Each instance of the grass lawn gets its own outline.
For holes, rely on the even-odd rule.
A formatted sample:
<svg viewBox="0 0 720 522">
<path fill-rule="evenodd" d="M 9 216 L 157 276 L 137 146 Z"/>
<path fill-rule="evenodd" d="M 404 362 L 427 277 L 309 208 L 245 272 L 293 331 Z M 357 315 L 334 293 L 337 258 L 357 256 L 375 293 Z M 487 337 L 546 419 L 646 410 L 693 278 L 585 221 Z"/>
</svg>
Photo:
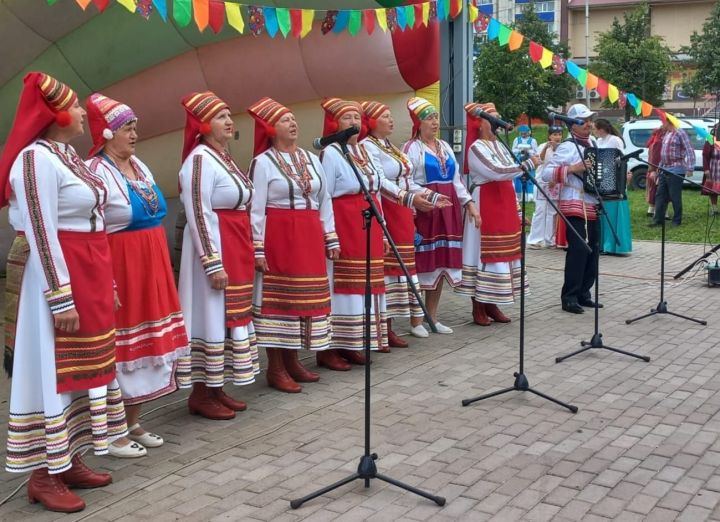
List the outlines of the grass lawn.
<svg viewBox="0 0 720 522">
<path fill-rule="evenodd" d="M 695 243 L 704 243 L 706 239 L 706 228 L 710 226 L 708 242 L 713 245 L 720 242 L 720 216 L 716 216 L 714 220 L 708 216 L 709 204 L 708 197 L 700 195 L 700 189 L 688 188 L 683 191 L 683 224 L 679 227 L 671 227 L 668 220 L 666 230 L 666 239 L 669 241 Z M 645 191 L 629 190 L 628 197 L 630 205 L 632 233 L 633 239 L 648 240 L 661 240 L 661 229 L 646 226 L 652 221 L 646 214 L 648 205 L 645 201 Z M 529 202 L 527 213 L 530 220 L 535 205 Z"/>
</svg>

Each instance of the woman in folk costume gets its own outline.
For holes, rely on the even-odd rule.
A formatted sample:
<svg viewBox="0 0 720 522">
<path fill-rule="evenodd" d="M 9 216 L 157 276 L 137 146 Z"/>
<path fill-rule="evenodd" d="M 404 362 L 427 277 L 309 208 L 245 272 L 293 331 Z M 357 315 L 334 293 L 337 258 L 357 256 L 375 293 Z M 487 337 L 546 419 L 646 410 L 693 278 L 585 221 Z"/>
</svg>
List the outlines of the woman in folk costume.
<svg viewBox="0 0 720 522">
<path fill-rule="evenodd" d="M 387 105 L 374 101 L 366 101 L 361 104 L 363 111 L 363 131 L 361 135 L 361 142 L 377 167 L 381 169 L 385 178 L 407 194 L 410 205 L 424 212 L 430 211 L 437 205 L 442 207 L 451 205 L 449 199 L 418 185 L 412 178 L 412 166 L 408 157 L 390 142 L 389 138 L 394 129 L 394 123 L 390 109 Z M 392 329 L 392 320 L 398 318 L 408 318 L 412 317 L 422 320 L 424 315 L 393 252 L 389 252 L 384 259 L 384 277 L 387 307 L 387 320 L 388 338 L 390 347 L 407 347 L 408 343 L 396 335 Z M 383 193 L 382 202 L 384 215 L 388 230 L 417 288 L 419 287 L 415 264 L 414 240 L 415 230 L 413 209 L 399 202 L 393 195 Z"/>
<path fill-rule="evenodd" d="M 548 131 L 548 141 L 540 145 L 538 155 L 542 163 L 537 170 L 536 181 L 545 193 L 538 191 L 535 200 L 535 209 L 533 213 L 530 231 L 527 238 L 527 247 L 533 249 L 547 248 L 555 246 L 556 214 L 555 208 L 548 201 L 547 196 L 553 203 L 557 201 L 560 186 L 543 181 L 542 176 L 542 169 L 551 159 L 554 152 L 562 141 L 563 129 L 558 126 L 549 126 Z"/>
<path fill-rule="evenodd" d="M 319 375 L 306 369 L 298 360 L 298 350 L 305 349 L 319 352 L 329 349 L 331 340 L 330 317 L 330 293 L 325 258 L 336 260 L 339 255 L 339 243 L 335 230 L 332 203 L 327 191 L 324 173 L 318 157 L 297 146 L 298 128 L 294 115 L 288 108 L 269 98 L 262 98 L 247 110 L 255 120 L 255 136 L 254 157 L 250 169 L 255 191 L 252 203 L 251 220 L 255 250 L 254 324 L 259 346 L 266 348 L 268 359 L 267 381 L 270 386 L 287 393 L 298 393 L 303 389 L 299 383 L 319 381 Z"/>
<path fill-rule="evenodd" d="M 462 181 L 451 145 L 436 137 L 439 129 L 439 115 L 437 109 L 424 98 L 415 97 L 408 100 L 408 109 L 413 122 L 412 139 L 404 145 L 403 150 L 412 163 L 414 181 L 419 185 L 449 198 L 451 205 L 425 213 L 418 213 L 415 218 L 417 233 L 415 244 L 416 265 L 421 287 L 425 292 L 425 303 L 439 333 L 450 334 L 453 330 L 437 321 L 437 314 L 444 278 L 454 287 L 460 284 L 462 277 L 462 250 L 463 228 L 462 208 L 466 210 L 470 218 L 479 225 L 479 213 Z M 422 324 L 422 317 L 411 318 L 412 334 L 417 337 L 428 337 L 428 333 Z"/>
<path fill-rule="evenodd" d="M 338 144 L 331 144 L 322 151 L 321 162 L 326 175 L 328 193 L 332 198 L 336 230 L 340 244 L 340 257 L 327 263 L 330 281 L 332 318 L 332 349 L 317 353 L 318 364 L 333 370 L 350 370 L 350 363 L 362 364 L 366 361 L 362 351 L 364 347 L 364 311 L 366 240 L 363 212 L 367 207 L 363 192 L 348 160 L 343 154 Z M 383 255 L 388 251 L 380 226 L 374 221 L 371 226 L 371 268 L 372 314 L 370 331 L 371 349 L 385 352 L 389 351 L 387 337 L 386 306 L 383 271 Z M 358 143 L 356 134 L 347 142 L 352 160 L 359 172 L 364 185 L 375 198 L 376 203 L 380 209 L 378 194 L 382 190 L 393 194 L 397 201 L 409 202 L 409 195 L 385 179 L 363 145 Z M 330 97 L 321 103 L 325 113 L 323 136 L 355 126 L 360 129 L 362 109 L 359 103 Z"/>
<path fill-rule="evenodd" d="M 252 384 L 259 372 L 258 357 L 254 329 L 251 319 L 251 308 L 254 271 L 254 257 L 248 208 L 254 193 L 252 182 L 240 169 L 227 151 L 227 144 L 234 134 L 234 125 L 228 106 L 212 92 L 190 93 L 181 101 L 186 113 L 186 121 L 182 168 L 179 175 L 180 195 L 187 221 L 184 228 L 179 281 L 179 292 L 191 349 L 191 360 L 186 364 L 181 362 L 178 372 L 180 387 L 192 385 L 193 389 L 188 402 L 190 412 L 215 420 L 232 419 L 237 411 L 244 411 L 248 405 L 225 394 L 222 387 L 227 381 L 237 385 Z"/>
<path fill-rule="evenodd" d="M 8 428 L 6 469 L 11 472 L 32 472 L 28 485 L 29 502 L 40 502 L 50 511 L 73 512 L 84 509 L 85 502 L 67 488 L 103 487 L 112 481 L 110 474 L 92 472 L 80 459 L 80 453 L 92 447 L 96 454 L 107 454 L 109 442 L 128 433 L 120 390 L 115 377 L 115 334 L 113 272 L 103 213 L 108 194 L 103 181 L 91 172 L 68 143 L 83 133 L 84 112 L 74 91 L 45 73 L 33 72 L 26 75 L 15 120 L 0 160 L 0 207 L 9 204 L 9 221 L 17 233 L 8 257 L 6 296 L 5 368 L 12 376 Z"/>
<path fill-rule="evenodd" d="M 480 210 L 481 221 L 479 234 L 477 224 L 470 219 L 466 219 L 463 242 L 463 279 L 456 292 L 471 297 L 473 308 L 473 319 L 476 324 L 487 326 L 493 321 L 507 324 L 511 320 L 499 310 L 497 304 L 511 304 L 520 290 L 521 226 L 513 183 L 514 178 L 523 172 L 509 152 L 498 142 L 488 121 L 472 116 L 476 109 L 498 116 L 494 104 L 469 103 L 465 107 L 467 114 L 467 132 L 465 152 L 465 173 L 469 172 L 471 179 L 471 193 Z M 529 172 L 539 164 L 538 156 L 532 156 L 522 163 Z"/>
<path fill-rule="evenodd" d="M 709 196 L 710 202 L 710 208 L 709 212 L 711 216 L 718 214 L 717 204 L 718 196 L 716 193 L 710 192 L 706 189 L 716 192 L 720 191 L 720 125 L 716 125 L 711 132 L 715 138 L 715 143 L 711 144 L 706 142 L 703 148 L 703 189 L 701 193 Z"/>
<path fill-rule="evenodd" d="M 161 437 L 143 430 L 138 422 L 142 403 L 168 394 L 176 390 L 176 369 L 179 357 L 189 355 L 189 346 L 170 261 L 165 231 L 161 223 L 167 212 L 166 202 L 147 166 L 134 155 L 137 138 L 137 117 L 130 107 L 100 94 L 92 94 L 86 103 L 93 144 L 87 163 L 92 171 L 104 180 L 108 190 L 108 197 L 105 209 L 106 228 L 112 256 L 112 267 L 121 306 L 116 312 L 116 362 L 117 378 L 121 388 L 130 432 L 127 438 L 116 440 L 109 448 L 110 454 L 117 457 L 139 457 L 146 454 L 146 447 L 158 447 L 164 443 Z"/>
</svg>

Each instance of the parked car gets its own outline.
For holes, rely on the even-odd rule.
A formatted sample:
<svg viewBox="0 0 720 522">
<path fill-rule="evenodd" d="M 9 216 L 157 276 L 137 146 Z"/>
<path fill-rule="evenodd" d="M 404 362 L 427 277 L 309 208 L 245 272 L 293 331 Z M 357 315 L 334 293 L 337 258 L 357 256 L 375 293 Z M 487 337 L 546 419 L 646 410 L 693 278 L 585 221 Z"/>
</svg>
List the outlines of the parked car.
<svg viewBox="0 0 720 522">
<path fill-rule="evenodd" d="M 639 159 L 647 161 L 648 157 L 647 143 L 653 131 L 661 126 L 662 122 L 658 119 L 642 119 L 625 123 L 622 127 L 622 134 L 625 144 L 625 153 L 630 153 L 638 149 L 643 149 Z M 679 118 L 683 124 L 681 128 L 686 132 L 695 150 L 696 162 L 693 176 L 688 178 L 698 183 L 702 182 L 702 151 L 705 141 L 699 137 L 692 126 L 705 127 L 709 132 L 717 121 L 711 118 Z M 628 161 L 628 171 L 631 175 L 629 188 L 644 190 L 646 185 L 647 166 L 636 159 Z"/>
</svg>

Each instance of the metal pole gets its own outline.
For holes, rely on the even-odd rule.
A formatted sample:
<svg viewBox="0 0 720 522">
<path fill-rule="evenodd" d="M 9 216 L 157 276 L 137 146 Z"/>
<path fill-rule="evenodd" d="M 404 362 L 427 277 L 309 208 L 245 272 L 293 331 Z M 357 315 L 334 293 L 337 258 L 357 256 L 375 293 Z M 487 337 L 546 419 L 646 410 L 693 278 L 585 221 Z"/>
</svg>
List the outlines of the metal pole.
<svg viewBox="0 0 720 522">
<path fill-rule="evenodd" d="M 589 0 L 585 0 L 585 46 L 586 64 L 586 68 L 589 72 L 590 59 L 589 54 Z M 590 91 L 585 87 L 586 95 L 586 105 L 590 108 Z"/>
</svg>

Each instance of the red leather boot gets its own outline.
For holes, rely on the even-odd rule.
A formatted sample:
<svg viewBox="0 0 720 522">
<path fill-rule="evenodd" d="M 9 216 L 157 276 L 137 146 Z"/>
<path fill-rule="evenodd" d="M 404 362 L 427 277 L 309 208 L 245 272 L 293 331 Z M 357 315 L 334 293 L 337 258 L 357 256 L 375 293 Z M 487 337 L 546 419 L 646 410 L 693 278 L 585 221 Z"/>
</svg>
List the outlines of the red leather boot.
<svg viewBox="0 0 720 522">
<path fill-rule="evenodd" d="M 473 313 L 472 311 L 473 321 L 477 324 L 483 326 L 487 326 L 491 324 L 491 321 L 488 316 L 486 312 L 485 304 L 477 301 L 472 297 Z"/>
<path fill-rule="evenodd" d="M 302 388 L 288 373 L 284 365 L 282 352 L 285 349 L 271 348 L 266 349 L 268 360 L 268 367 L 266 372 L 266 376 L 268 385 L 280 391 L 287 393 L 300 393 Z"/>
<path fill-rule="evenodd" d="M 81 459 L 80 455 L 76 454 L 72 459 L 72 467 L 68 470 L 58 475 L 65 485 L 72 488 L 88 489 L 106 486 L 112 483 L 112 477 L 110 473 L 97 473 L 90 469 Z"/>
<path fill-rule="evenodd" d="M 316 360 L 318 365 L 336 371 L 347 371 L 351 369 L 351 365 L 339 355 L 338 350 L 334 349 L 328 349 L 316 353 Z"/>
<path fill-rule="evenodd" d="M 85 503 L 83 499 L 71 492 L 65 484 L 57 474 L 50 475 L 46 467 L 38 470 L 33 471 L 28 482 L 28 499 L 31 504 L 39 502 L 48 510 L 58 512 L 69 513 L 81 511 L 85 508 Z"/>
<path fill-rule="evenodd" d="M 351 364 L 364 365 L 366 360 L 365 355 L 363 350 L 338 349 L 337 351 L 341 357 Z"/>
<path fill-rule="evenodd" d="M 229 420 L 235 417 L 235 412 L 221 403 L 215 396 L 213 392 L 203 383 L 194 383 L 192 392 L 188 401 L 189 412 L 195 415 L 199 415 L 212 420 Z"/>
<path fill-rule="evenodd" d="M 285 368 L 290 377 L 297 382 L 316 382 L 320 380 L 320 375 L 305 368 L 299 360 L 297 350 L 291 349 L 282 349 L 282 356 Z"/>
<path fill-rule="evenodd" d="M 224 406 L 236 412 L 241 411 L 245 411 L 247 408 L 247 404 L 243 401 L 235 399 L 225 393 L 222 387 L 209 388 L 211 392 L 218 401 Z"/>
<path fill-rule="evenodd" d="M 510 323 L 511 319 L 504 315 L 495 304 L 487 304 L 487 302 L 484 306 L 488 317 L 499 323 Z"/>
<path fill-rule="evenodd" d="M 390 347 L 399 348 L 406 348 L 410 345 L 407 342 L 395 334 L 391 327 L 392 323 L 392 319 L 387 319 L 388 342 Z"/>
</svg>

